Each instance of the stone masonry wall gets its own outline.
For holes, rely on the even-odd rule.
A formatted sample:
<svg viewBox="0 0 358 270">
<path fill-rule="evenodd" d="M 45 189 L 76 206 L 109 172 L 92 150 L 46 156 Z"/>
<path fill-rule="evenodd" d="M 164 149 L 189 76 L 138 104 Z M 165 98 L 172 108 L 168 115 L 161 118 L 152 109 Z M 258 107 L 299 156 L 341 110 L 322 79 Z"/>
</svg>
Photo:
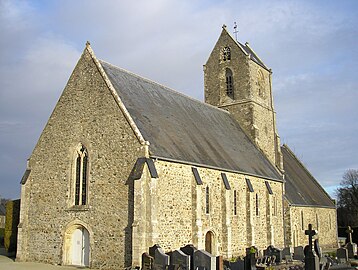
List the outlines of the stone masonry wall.
<svg viewBox="0 0 358 270">
<path fill-rule="evenodd" d="M 31 174 L 22 189 L 22 196 L 24 200 L 21 211 L 21 231 L 19 235 L 20 244 L 18 259 L 24 261 L 35 261 L 62 265 L 67 243 L 64 239 L 66 232 L 71 229 L 69 225 L 81 224 L 90 232 L 90 266 L 95 268 L 110 269 L 116 269 L 131 265 L 131 237 L 132 203 L 129 196 L 130 192 L 127 182 L 130 173 L 138 157 L 144 156 L 144 150 L 141 146 L 98 71 L 88 51 L 85 50 L 70 78 L 31 156 L 29 163 Z M 88 150 L 89 165 L 88 186 L 88 204 L 84 206 L 73 206 L 74 178 L 73 171 L 75 150 L 82 143 Z"/>
<path fill-rule="evenodd" d="M 289 212 L 290 210 L 291 222 L 291 246 L 304 246 L 308 244 L 308 238 L 305 234 L 305 232 L 308 228 L 308 224 L 312 224 L 313 229 L 318 230 L 318 235 L 315 237 L 319 239 L 320 246 L 323 248 L 337 248 L 338 246 L 337 238 L 336 215 L 336 209 L 317 207 L 305 207 L 291 206 Z"/>
<path fill-rule="evenodd" d="M 280 167 L 281 166 L 280 153 L 280 147 L 276 127 L 271 85 L 271 73 L 267 70 L 251 60 L 249 56 L 244 54 L 232 37 L 228 34 L 226 30 L 223 30 L 207 62 L 204 66 L 204 76 L 205 102 L 228 110 L 239 123 L 245 132 L 258 147 L 262 150 L 272 163 Z M 232 72 L 234 94 L 233 98 L 226 95 L 226 70 L 229 68 Z M 231 60 L 224 60 L 222 54 L 222 49 L 228 46 L 231 50 Z"/>
<path fill-rule="evenodd" d="M 156 184 L 158 200 L 157 206 L 158 212 L 158 242 L 165 251 L 175 250 L 188 243 L 192 243 L 200 249 L 205 249 L 205 236 L 208 231 L 212 232 L 214 236 L 213 242 L 215 247 L 213 251 L 215 255 L 220 254 L 227 258 L 239 255 L 244 255 L 246 246 L 253 244 L 262 249 L 273 243 L 276 247 L 283 247 L 282 183 L 268 180 L 274 195 L 269 195 L 264 179 L 237 173 L 226 172 L 231 189 L 226 191 L 221 175 L 221 171 L 202 167 L 197 168 L 201 177 L 203 185 L 197 185 L 192 170 L 192 166 L 183 164 L 157 160 L 155 163 L 159 176 Z M 209 213 L 206 213 L 206 187 L 209 187 Z M 254 192 L 248 192 L 245 178 L 250 178 Z M 259 203 L 258 217 L 256 215 L 255 198 L 258 193 Z M 250 210 L 246 211 L 247 204 L 246 199 L 248 193 L 251 197 Z M 236 191 L 236 202 L 237 206 L 236 215 L 234 213 L 234 191 Z M 254 240 L 248 243 L 248 235 L 252 231 L 254 235 Z M 252 227 L 247 228 L 247 219 L 251 219 Z"/>
</svg>

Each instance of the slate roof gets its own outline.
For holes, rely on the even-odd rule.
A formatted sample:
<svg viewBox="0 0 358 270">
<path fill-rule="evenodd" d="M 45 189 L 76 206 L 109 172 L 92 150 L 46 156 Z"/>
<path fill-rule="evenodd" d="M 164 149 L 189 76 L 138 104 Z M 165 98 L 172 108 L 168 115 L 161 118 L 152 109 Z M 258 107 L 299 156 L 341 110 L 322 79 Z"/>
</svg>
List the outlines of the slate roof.
<svg viewBox="0 0 358 270">
<path fill-rule="evenodd" d="M 226 111 L 193 99 L 159 84 L 143 78 L 103 61 L 99 60 L 105 72 L 144 138 L 151 143 L 149 147 L 151 156 L 161 158 L 223 169 L 230 171 L 237 171 L 252 175 L 256 175 L 271 179 L 282 180 L 281 176 L 276 169 L 267 159 L 261 151 L 252 143 L 232 116 Z"/>
<path fill-rule="evenodd" d="M 321 206 L 326 207 L 335 208 L 335 204 L 330 197 L 324 190 L 316 180 L 294 154 L 287 145 L 283 145 L 281 149 L 283 156 L 283 161 L 285 173 L 285 181 L 286 179 L 285 188 L 286 193 L 285 195 L 289 202 L 294 205 L 311 206 Z"/>
<path fill-rule="evenodd" d="M 241 44 L 240 45 L 244 50 L 247 54 L 249 54 L 251 60 L 253 61 L 262 67 L 268 70 L 269 70 L 268 68 L 261 60 L 251 48 L 245 44 L 244 46 L 242 43 L 238 42 L 237 43 Z"/>
</svg>

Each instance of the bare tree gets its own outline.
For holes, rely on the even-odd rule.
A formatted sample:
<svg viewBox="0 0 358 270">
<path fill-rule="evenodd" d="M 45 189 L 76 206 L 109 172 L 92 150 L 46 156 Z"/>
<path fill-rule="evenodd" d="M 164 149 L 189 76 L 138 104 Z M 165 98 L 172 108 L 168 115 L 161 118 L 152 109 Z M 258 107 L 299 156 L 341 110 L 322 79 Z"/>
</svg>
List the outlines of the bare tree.
<svg viewBox="0 0 358 270">
<path fill-rule="evenodd" d="M 337 205 L 338 225 L 344 227 L 349 225 L 354 227 L 358 226 L 358 170 L 354 169 L 348 169 L 344 174 L 340 183 L 340 187 L 336 190 L 337 200 Z"/>
</svg>

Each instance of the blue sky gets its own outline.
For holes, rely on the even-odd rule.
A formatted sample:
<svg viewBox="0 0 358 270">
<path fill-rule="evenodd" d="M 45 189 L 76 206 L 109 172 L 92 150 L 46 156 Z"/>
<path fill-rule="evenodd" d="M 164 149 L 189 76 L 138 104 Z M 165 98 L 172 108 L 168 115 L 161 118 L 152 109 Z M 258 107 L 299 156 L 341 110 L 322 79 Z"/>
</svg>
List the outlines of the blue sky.
<svg viewBox="0 0 358 270">
<path fill-rule="evenodd" d="M 322 185 L 332 194 L 345 169 L 358 169 L 358 84 L 357 80 L 358 42 L 358 1 L 213 1 L 166 1 L 162 0 L 114 1 L 16 1 L 0 0 L 0 196 L 8 198 L 18 198 L 20 193 L 20 181 L 26 167 L 26 163 L 86 43 L 88 39 L 98 58 L 102 59 L 180 91 L 199 100 L 203 100 L 203 74 L 202 69 L 220 33 L 223 23 L 231 30 L 235 20 L 238 24 L 238 39 L 242 42 L 248 41 L 262 59 L 273 71 L 273 87 L 278 128 L 282 143 L 287 143 Z"/>
</svg>

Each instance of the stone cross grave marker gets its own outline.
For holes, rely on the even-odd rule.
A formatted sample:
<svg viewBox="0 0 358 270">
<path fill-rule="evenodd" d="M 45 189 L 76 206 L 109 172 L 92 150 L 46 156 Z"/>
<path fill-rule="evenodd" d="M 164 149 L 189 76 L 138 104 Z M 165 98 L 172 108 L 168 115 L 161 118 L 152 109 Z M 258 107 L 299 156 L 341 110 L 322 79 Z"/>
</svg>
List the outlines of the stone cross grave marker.
<svg viewBox="0 0 358 270">
<path fill-rule="evenodd" d="M 309 224 L 308 226 L 308 230 L 305 230 L 305 235 L 308 235 L 309 239 L 309 243 L 308 247 L 307 254 L 305 254 L 305 260 L 304 258 L 305 266 L 305 270 L 319 270 L 319 260 L 313 248 L 312 242 L 313 236 L 317 234 L 317 231 L 312 229 L 312 224 Z"/>
<path fill-rule="evenodd" d="M 174 265 L 176 270 L 177 269 L 186 270 L 190 270 L 190 256 L 186 254 L 180 250 L 176 250 L 172 252 L 170 258 L 171 256 L 171 265 Z"/>
<path fill-rule="evenodd" d="M 142 265 L 141 269 L 144 270 L 150 270 L 152 269 L 153 265 L 154 258 L 147 253 L 143 253 L 142 256 Z"/>
<path fill-rule="evenodd" d="M 345 247 L 347 248 L 348 252 L 348 257 L 349 259 L 353 259 L 355 254 L 357 254 L 357 244 L 352 242 L 352 235 L 353 231 L 349 225 L 346 231 L 348 235 L 348 242 Z"/>
<path fill-rule="evenodd" d="M 294 254 L 293 258 L 294 260 L 298 260 L 303 261 L 305 256 L 304 255 L 304 251 L 302 246 L 296 246 L 298 247 L 294 247 Z"/>
<path fill-rule="evenodd" d="M 346 263 L 348 260 L 348 250 L 345 248 L 339 248 L 338 250 L 337 248 L 336 254 L 337 258 L 340 263 Z"/>
<path fill-rule="evenodd" d="M 194 253 L 194 269 L 201 269 L 212 270 L 216 270 L 216 257 L 204 250 L 196 250 Z"/>
</svg>

